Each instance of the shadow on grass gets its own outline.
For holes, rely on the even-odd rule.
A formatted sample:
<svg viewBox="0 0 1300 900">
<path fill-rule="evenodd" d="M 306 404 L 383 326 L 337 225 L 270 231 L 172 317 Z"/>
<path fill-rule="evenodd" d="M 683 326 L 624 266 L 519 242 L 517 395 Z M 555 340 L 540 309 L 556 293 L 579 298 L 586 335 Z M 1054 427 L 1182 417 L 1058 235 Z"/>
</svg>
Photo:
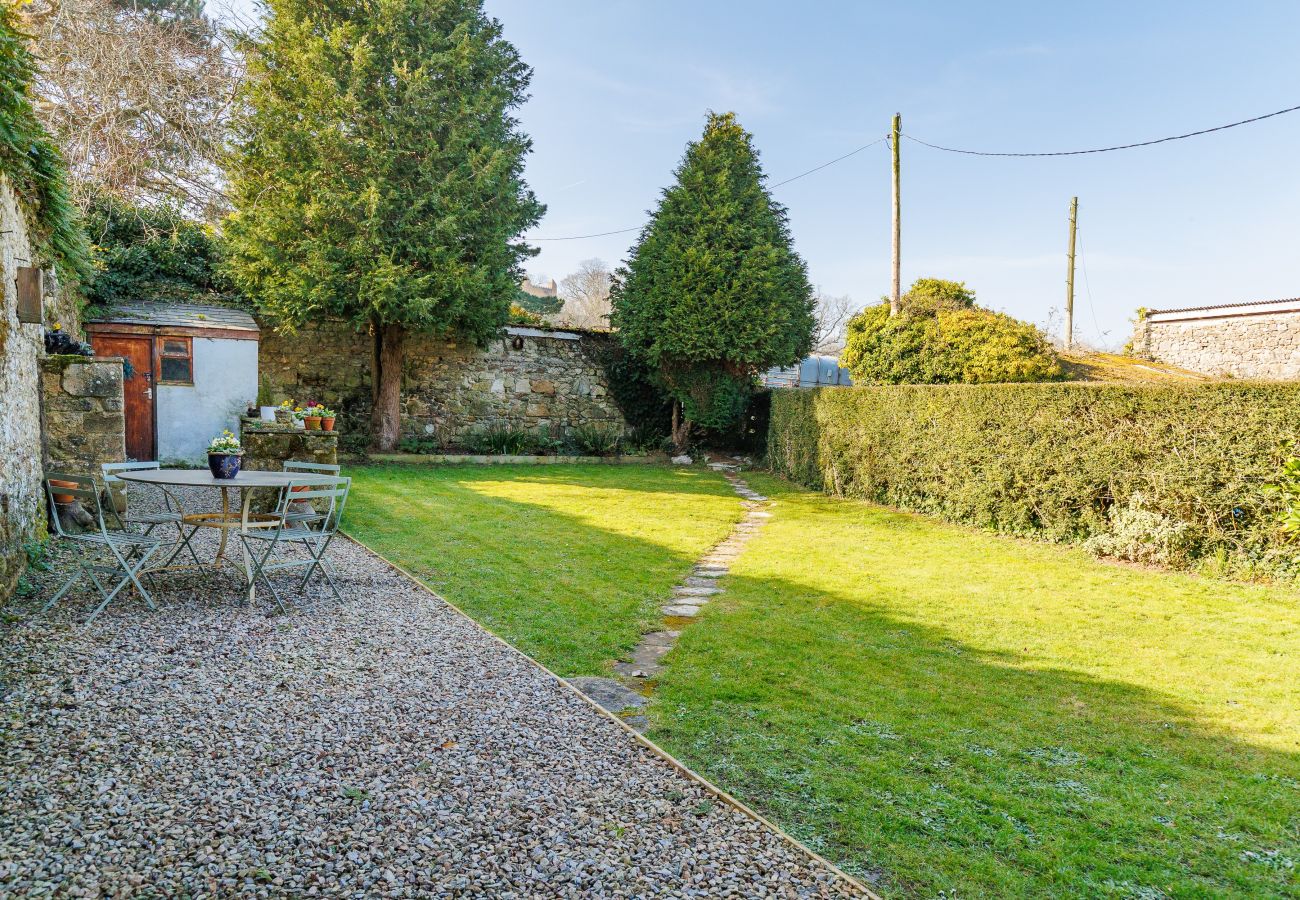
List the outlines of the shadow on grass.
<svg viewBox="0 0 1300 900">
<path fill-rule="evenodd" d="M 1031 663 L 1014 653 L 983 651 L 955 639 L 942 628 L 901 620 L 862 603 L 781 580 L 730 577 L 724 601 L 706 609 L 704 621 L 684 631 L 658 689 L 651 736 L 702 772 L 766 812 L 816 848 L 893 892 L 921 896 L 1043 896 L 1288 895 L 1300 886 L 1300 757 L 1255 746 L 1197 722 L 1196 713 L 1152 690 Z"/>
</svg>

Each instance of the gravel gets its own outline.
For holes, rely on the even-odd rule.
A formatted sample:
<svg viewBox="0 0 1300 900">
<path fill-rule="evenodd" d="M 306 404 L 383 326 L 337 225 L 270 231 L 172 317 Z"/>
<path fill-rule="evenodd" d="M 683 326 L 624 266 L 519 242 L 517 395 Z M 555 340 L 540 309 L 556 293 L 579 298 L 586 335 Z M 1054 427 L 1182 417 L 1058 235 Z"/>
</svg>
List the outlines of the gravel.
<svg viewBox="0 0 1300 900">
<path fill-rule="evenodd" d="M 337 604 L 323 587 L 287 615 L 272 615 L 269 597 L 240 607 L 238 582 L 230 573 L 174 574 L 158 582 L 155 612 L 133 595 L 115 602 L 88 628 L 79 627 L 93 604 L 90 592 L 78 590 L 43 617 L 34 598 L 7 606 L 0 641 L 0 896 L 699 897 L 822 897 L 855 895 L 832 871 L 761 823 L 722 802 L 582 701 L 544 670 L 502 644 L 358 545 L 340 538 L 331 549 L 345 601 Z M 39 597 L 56 588 L 58 571 L 40 577 Z M 204 534 L 200 552 L 212 555 L 216 541 Z"/>
</svg>

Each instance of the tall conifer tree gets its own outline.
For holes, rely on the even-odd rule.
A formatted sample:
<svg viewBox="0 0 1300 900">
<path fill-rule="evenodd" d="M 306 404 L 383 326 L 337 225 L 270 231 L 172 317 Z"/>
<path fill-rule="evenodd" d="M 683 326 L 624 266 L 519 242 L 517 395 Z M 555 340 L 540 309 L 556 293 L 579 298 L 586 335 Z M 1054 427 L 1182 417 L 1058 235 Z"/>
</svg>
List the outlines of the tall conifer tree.
<svg viewBox="0 0 1300 900">
<path fill-rule="evenodd" d="M 266 0 L 266 30 L 251 53 L 247 113 L 240 126 L 240 147 L 232 178 L 237 211 L 228 222 L 232 274 L 238 285 L 289 328 L 320 316 L 339 316 L 369 330 L 373 337 L 373 443 L 390 450 L 400 437 L 399 398 L 404 341 L 409 331 L 459 335 L 483 344 L 506 322 L 525 259 L 535 253 L 518 238 L 545 211 L 523 180 L 524 160 L 532 145 L 512 113 L 525 99 L 531 71 L 478 0 Z"/>
<path fill-rule="evenodd" d="M 815 324 L 813 294 L 804 262 L 793 249 L 785 209 L 770 197 L 751 136 L 728 114 L 710 114 L 702 139 L 688 145 L 672 186 L 666 189 L 612 289 L 612 320 L 626 349 L 650 368 L 675 401 L 673 439 L 680 450 L 688 442 L 692 424 L 725 428 L 742 410 L 755 374 L 773 366 L 793 365 L 810 351 Z"/>
</svg>

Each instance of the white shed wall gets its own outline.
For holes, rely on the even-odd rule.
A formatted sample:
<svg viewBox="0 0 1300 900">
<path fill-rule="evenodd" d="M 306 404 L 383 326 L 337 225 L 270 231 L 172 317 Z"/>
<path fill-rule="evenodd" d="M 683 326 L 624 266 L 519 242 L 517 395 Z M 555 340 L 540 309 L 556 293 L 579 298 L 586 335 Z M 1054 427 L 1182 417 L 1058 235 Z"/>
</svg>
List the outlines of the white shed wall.
<svg viewBox="0 0 1300 900">
<path fill-rule="evenodd" d="M 194 337 L 193 342 L 194 386 L 159 384 L 157 402 L 158 457 L 161 461 L 205 464 L 207 447 L 211 439 L 225 428 L 239 434 L 239 416 L 256 397 L 258 385 L 258 342 L 254 340 L 238 340 Z"/>
</svg>

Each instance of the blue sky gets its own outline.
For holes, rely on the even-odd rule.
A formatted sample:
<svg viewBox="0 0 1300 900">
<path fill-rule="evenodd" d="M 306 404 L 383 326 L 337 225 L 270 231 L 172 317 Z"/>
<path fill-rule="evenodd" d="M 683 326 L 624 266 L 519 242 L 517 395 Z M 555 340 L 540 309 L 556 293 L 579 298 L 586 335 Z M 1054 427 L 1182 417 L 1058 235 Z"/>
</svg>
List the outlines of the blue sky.
<svg viewBox="0 0 1300 900">
<path fill-rule="evenodd" d="M 734 110 L 754 136 L 766 171 L 778 182 L 886 134 L 891 114 L 902 112 L 904 132 L 938 144 L 986 150 L 1047 151 L 1107 146 L 1186 132 L 1300 104 L 1300 67 L 1294 62 L 1300 3 L 957 3 L 775 2 L 771 0 L 486 0 L 536 74 L 522 119 L 535 144 L 527 179 L 549 209 L 533 238 L 588 234 L 639 225 L 670 177 L 686 142 L 699 136 L 707 110 Z M 956 156 L 903 141 L 903 280 L 935 275 L 969 282 L 983 304 L 1042 324 L 1064 301 L 1066 226 L 1070 196 L 1080 197 L 1080 267 L 1075 335 L 1093 343 L 1118 347 L 1128 338 L 1135 308 L 1209 304 L 1300 295 L 1298 113 L 1225 132 L 1144 149 L 1061 159 L 993 159 Z M 883 144 L 773 192 L 788 207 L 796 245 L 821 289 L 870 303 L 889 289 L 889 156 Z M 560 279 L 588 257 L 618 263 L 627 253 L 635 233 L 580 241 L 544 242 L 528 270 Z"/>
</svg>

